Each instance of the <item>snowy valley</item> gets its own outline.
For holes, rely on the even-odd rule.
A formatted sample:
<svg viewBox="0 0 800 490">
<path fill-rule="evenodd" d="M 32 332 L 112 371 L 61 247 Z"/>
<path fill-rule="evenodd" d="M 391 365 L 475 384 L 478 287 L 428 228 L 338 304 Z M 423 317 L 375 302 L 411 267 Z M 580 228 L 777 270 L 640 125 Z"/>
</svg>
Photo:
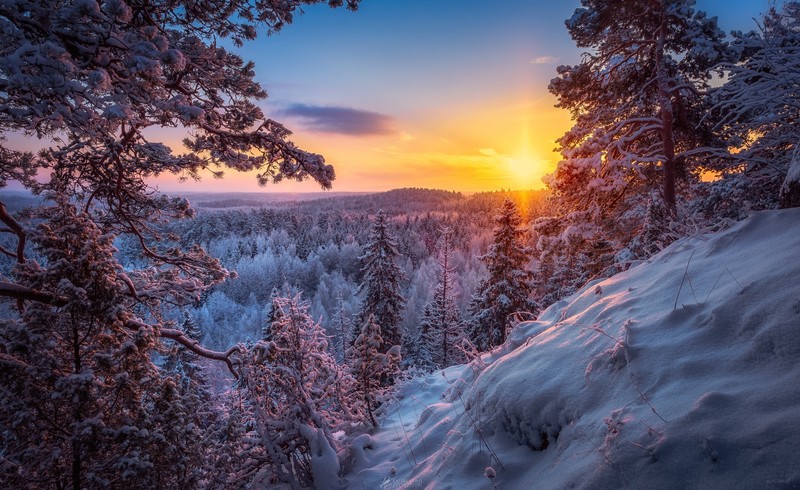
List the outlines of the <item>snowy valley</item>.
<svg viewBox="0 0 800 490">
<path fill-rule="evenodd" d="M 722 233 L 682 239 L 640 265 L 608 279 L 590 283 L 574 295 L 549 307 L 536 321 L 515 326 L 507 343 L 469 364 L 450 368 L 404 384 L 386 410 L 379 430 L 358 449 L 348 488 L 514 489 L 519 488 L 765 488 L 786 489 L 800 486 L 798 407 L 800 403 L 800 293 L 796 253 L 800 246 L 800 209 L 760 212 Z M 493 468 L 494 480 L 485 477 L 486 467 Z"/>
</svg>

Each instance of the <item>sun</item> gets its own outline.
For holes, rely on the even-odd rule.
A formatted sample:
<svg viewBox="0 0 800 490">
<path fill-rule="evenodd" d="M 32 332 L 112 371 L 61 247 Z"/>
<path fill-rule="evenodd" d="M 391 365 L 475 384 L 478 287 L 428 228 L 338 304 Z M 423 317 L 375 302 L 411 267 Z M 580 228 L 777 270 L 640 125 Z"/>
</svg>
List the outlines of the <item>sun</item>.
<svg viewBox="0 0 800 490">
<path fill-rule="evenodd" d="M 532 130 L 530 116 L 526 115 L 523 120 L 515 147 L 505 161 L 507 176 L 514 181 L 513 188 L 526 189 L 539 188 L 543 187 L 542 177 L 551 170 L 549 166 L 550 160 L 544 157 L 537 144 L 531 136 Z"/>
<path fill-rule="evenodd" d="M 523 141 L 516 151 L 506 159 L 506 170 L 509 178 L 514 179 L 514 188 L 526 189 L 541 188 L 543 185 L 542 178 L 549 170 L 548 166 L 549 160 L 542 157 L 538 151 L 530 146 L 523 137 Z"/>
<path fill-rule="evenodd" d="M 538 159 L 528 156 L 516 156 L 508 159 L 508 171 L 510 175 L 517 183 L 517 187 L 525 188 L 529 188 L 541 183 L 542 169 Z"/>
</svg>

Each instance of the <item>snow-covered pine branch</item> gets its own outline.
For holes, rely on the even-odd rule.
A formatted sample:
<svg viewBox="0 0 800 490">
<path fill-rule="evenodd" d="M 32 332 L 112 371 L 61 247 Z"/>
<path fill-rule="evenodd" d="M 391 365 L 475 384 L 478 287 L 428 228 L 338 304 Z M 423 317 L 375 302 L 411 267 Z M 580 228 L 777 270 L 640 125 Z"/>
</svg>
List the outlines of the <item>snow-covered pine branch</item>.
<svg viewBox="0 0 800 490">
<path fill-rule="evenodd" d="M 739 62 L 724 65 L 728 77 L 724 85 L 713 91 L 714 109 L 719 115 L 718 129 L 728 136 L 731 146 L 738 147 L 733 167 L 720 169 L 726 172 L 741 172 L 739 165 L 745 164 L 744 173 L 755 180 L 755 184 L 773 193 L 773 199 L 785 207 L 800 206 L 800 164 L 797 155 L 800 132 L 797 128 L 797 122 L 800 117 L 800 104 L 796 98 L 800 87 L 800 2 L 793 1 L 785 3 L 781 10 L 771 9 L 764 18 L 759 30 L 735 34 L 734 46 L 740 56 Z"/>
</svg>

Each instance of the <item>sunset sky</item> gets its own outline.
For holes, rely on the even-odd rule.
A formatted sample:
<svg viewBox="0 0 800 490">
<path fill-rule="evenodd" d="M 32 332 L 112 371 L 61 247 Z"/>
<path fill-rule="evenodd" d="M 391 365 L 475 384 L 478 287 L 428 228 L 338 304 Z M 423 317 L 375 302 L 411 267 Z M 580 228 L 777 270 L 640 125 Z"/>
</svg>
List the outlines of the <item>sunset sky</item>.
<svg viewBox="0 0 800 490">
<path fill-rule="evenodd" d="M 570 125 L 568 112 L 553 107 L 555 100 L 546 89 L 558 64 L 577 64 L 579 55 L 563 24 L 580 2 L 563 0 L 508 0 L 500 2 L 469 0 L 364 0 L 356 13 L 320 5 L 308 8 L 280 33 L 246 45 L 242 50 L 244 58 L 255 60 L 258 79 L 271 96 L 263 105 L 268 116 L 282 122 L 295 133 L 292 138 L 302 149 L 322 154 L 336 169 L 335 191 L 377 191 L 400 187 L 427 187 L 470 192 L 506 188 L 542 188 L 541 177 L 553 169 L 558 159 L 554 142 Z M 754 17 L 768 8 L 771 0 L 698 0 L 698 7 L 719 18 L 723 30 L 754 28 Z M 179 183 L 173 178 L 160 178 L 156 184 L 163 191 L 259 191 L 255 176 L 228 171 L 224 180 L 205 178 L 200 182 Z M 318 184 L 285 182 L 267 189 L 275 192 L 318 191 Z M 177 151 L 181 147 L 179 135 L 163 134 L 163 138 Z"/>
</svg>

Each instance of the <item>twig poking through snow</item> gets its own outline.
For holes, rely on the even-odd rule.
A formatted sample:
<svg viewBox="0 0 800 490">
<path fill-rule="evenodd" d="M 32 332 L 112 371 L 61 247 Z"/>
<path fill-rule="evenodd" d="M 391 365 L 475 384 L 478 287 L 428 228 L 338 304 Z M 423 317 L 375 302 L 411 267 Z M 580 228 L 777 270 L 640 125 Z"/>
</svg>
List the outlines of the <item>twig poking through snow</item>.
<svg viewBox="0 0 800 490">
<path fill-rule="evenodd" d="M 473 427 L 473 428 L 480 438 L 480 439 L 487 448 L 489 450 L 490 454 L 498 464 L 502 470 L 506 470 L 503 464 L 500 460 L 497 454 L 494 450 L 489 441 L 485 439 L 483 435 L 482 430 L 473 418 L 471 414 L 467 409 L 462 397 L 460 391 L 457 391 L 458 398 L 463 408 L 464 412 L 467 416 Z M 442 375 L 449 384 L 447 377 L 442 370 Z"/>
<path fill-rule="evenodd" d="M 408 440 L 408 432 L 406 431 L 406 427 L 403 423 L 403 417 L 400 416 L 400 408 L 395 400 L 394 408 L 397 413 L 397 419 L 400 420 L 400 425 L 403 429 L 403 434 L 406 439 L 406 443 L 408 446 L 408 450 L 411 454 L 411 456 L 414 460 L 414 466 L 417 466 L 417 458 L 414 454 L 414 450 L 411 446 L 411 441 Z M 394 429 L 397 429 L 396 425 Z M 397 435 L 400 436 L 399 432 Z"/>
<path fill-rule="evenodd" d="M 740 288 L 742 290 L 744 289 L 736 278 L 730 271 L 726 266 L 719 275 L 708 294 L 703 303 L 704 304 L 707 302 L 710 296 L 717 285 L 719 281 L 726 272 L 731 276 Z"/>
<path fill-rule="evenodd" d="M 643 400 L 648 404 L 654 414 L 660 418 L 664 423 L 667 423 L 667 420 L 662 417 L 657 411 L 655 408 L 647 398 L 639 389 L 639 388 L 634 385 L 634 387 L 639 394 L 642 399 Z"/>
<path fill-rule="evenodd" d="M 685 270 L 682 279 L 678 292 L 677 292 L 673 309 L 674 311 L 677 307 L 678 302 L 680 294 L 682 289 L 684 281 L 688 279 L 688 270 L 693 256 L 696 250 L 693 250 L 687 262 Z M 689 280 L 690 285 L 691 287 L 691 283 Z"/>
</svg>

